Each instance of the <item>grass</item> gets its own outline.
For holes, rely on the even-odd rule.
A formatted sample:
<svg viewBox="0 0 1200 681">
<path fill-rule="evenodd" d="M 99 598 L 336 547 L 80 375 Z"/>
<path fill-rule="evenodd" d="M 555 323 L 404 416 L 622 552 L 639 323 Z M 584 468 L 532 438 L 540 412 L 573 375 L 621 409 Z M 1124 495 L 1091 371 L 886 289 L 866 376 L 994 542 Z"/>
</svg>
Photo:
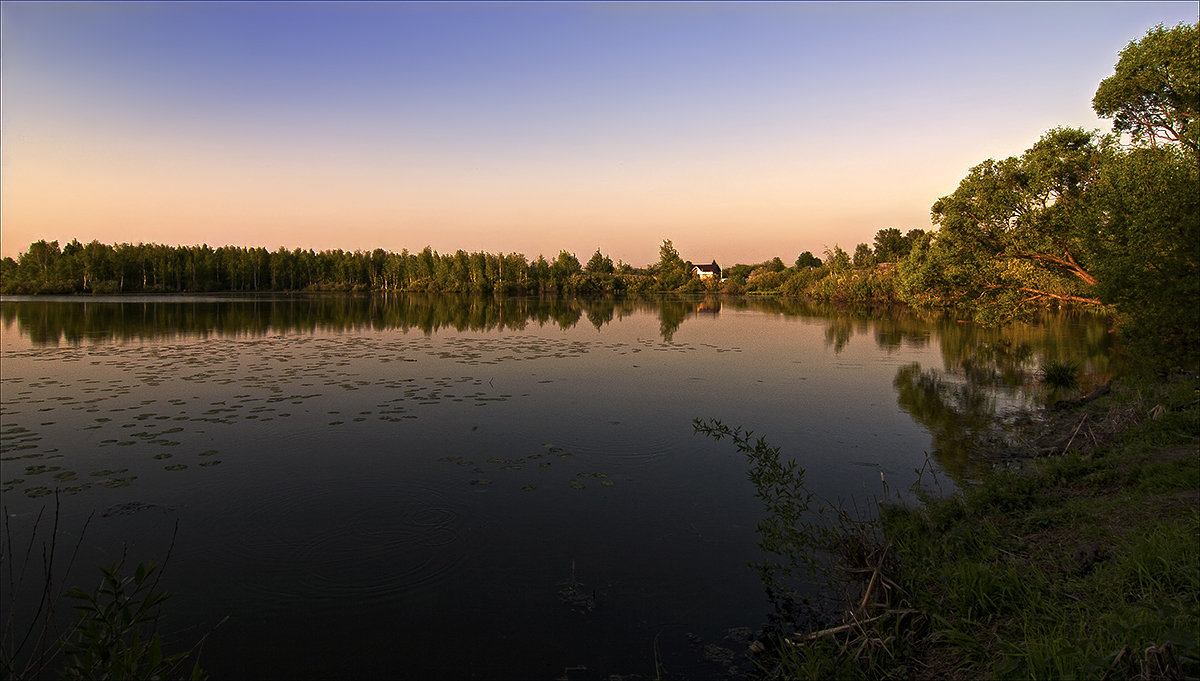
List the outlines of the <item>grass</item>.
<svg viewBox="0 0 1200 681">
<path fill-rule="evenodd" d="M 1039 371 L 1040 380 L 1045 384 L 1053 388 L 1072 388 L 1078 385 L 1080 372 L 1080 367 L 1077 363 L 1070 360 L 1049 360 L 1041 364 Z"/>
<path fill-rule="evenodd" d="M 1048 413 L 1038 428 L 1074 438 L 1069 446 L 1042 447 L 1040 451 L 1066 452 L 1028 459 L 1022 469 L 996 471 L 951 496 L 925 490 L 920 504 L 883 503 L 875 536 L 889 556 L 874 569 L 857 573 L 885 586 L 873 599 L 848 600 L 842 626 L 789 636 L 763 664 L 764 675 L 773 678 L 1054 679 L 1180 679 L 1200 677 L 1200 379 L 1189 376 L 1158 383 L 1116 383 L 1111 394 L 1074 410 Z M 1078 425 L 1085 420 L 1094 425 L 1081 437 Z"/>
</svg>

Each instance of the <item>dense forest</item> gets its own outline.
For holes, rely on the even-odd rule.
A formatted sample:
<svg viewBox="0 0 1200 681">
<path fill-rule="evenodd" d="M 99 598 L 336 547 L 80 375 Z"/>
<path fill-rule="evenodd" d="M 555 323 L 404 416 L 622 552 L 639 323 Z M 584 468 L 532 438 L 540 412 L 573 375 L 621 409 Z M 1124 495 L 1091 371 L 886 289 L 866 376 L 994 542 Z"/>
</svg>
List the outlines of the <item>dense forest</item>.
<svg viewBox="0 0 1200 681">
<path fill-rule="evenodd" d="M 515 253 L 454 252 L 326 251 L 168 245 L 35 242 L 16 259 L 0 260 L 0 293 L 91 293 L 319 291 L 405 291 L 516 294 L 634 294 L 671 291 L 785 295 L 838 303 L 906 304 L 913 307 L 949 310 L 960 317 L 995 322 L 1022 317 L 1047 306 L 1080 306 L 1114 313 L 1127 342 L 1167 362 L 1193 367 L 1200 348 L 1200 210 L 1200 42 L 1197 24 L 1157 28 L 1122 51 L 1113 75 L 1101 82 L 1092 103 L 1097 115 L 1113 119 L 1113 134 L 1058 127 L 1047 132 L 1020 156 L 986 160 L 971 169 L 954 192 L 932 203 L 933 231 L 880 228 L 871 244 L 859 243 L 851 254 L 836 244 L 819 258 L 806 250 L 789 266 L 779 257 L 761 263 L 727 265 L 716 277 L 702 278 L 667 240 L 661 245 L 659 262 L 640 268 L 614 262 L 598 248 L 586 263 L 564 250 L 552 260 Z"/>
</svg>

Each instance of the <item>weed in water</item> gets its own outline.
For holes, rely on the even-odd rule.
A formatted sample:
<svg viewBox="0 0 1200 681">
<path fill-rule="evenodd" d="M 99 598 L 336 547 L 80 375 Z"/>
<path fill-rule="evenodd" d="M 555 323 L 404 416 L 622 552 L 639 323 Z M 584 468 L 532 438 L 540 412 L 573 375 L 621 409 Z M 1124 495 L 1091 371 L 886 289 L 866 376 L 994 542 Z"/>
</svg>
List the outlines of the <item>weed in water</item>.
<svg viewBox="0 0 1200 681">
<path fill-rule="evenodd" d="M 1048 360 L 1039 365 L 1039 377 L 1042 383 L 1052 388 L 1067 389 L 1076 387 L 1079 382 L 1080 367 L 1076 362 L 1069 360 Z"/>
<path fill-rule="evenodd" d="M 152 563 L 138 564 L 131 575 L 125 575 L 125 559 L 101 571 L 101 582 L 91 591 L 74 588 L 62 592 L 62 585 L 69 577 L 91 517 L 85 523 L 63 567 L 59 520 L 60 505 L 56 499 L 49 537 L 39 539 L 44 513 L 37 515 L 21 560 L 15 560 L 11 517 L 5 508 L 5 541 L 0 550 L 7 596 L 3 632 L 0 636 L 0 678 L 19 680 L 45 677 L 57 667 L 57 677 L 69 679 L 155 679 L 178 678 L 201 679 L 207 677 L 198 664 L 199 650 L 206 637 L 185 653 L 167 654 L 157 629 L 160 607 L 168 596 L 157 588 L 162 571 Z M 65 628 L 56 612 L 63 597 L 76 601 L 77 620 Z M 26 579 L 36 579 L 36 605 L 27 605 L 20 597 Z M 194 657 L 196 661 L 188 668 L 186 661 Z"/>
</svg>

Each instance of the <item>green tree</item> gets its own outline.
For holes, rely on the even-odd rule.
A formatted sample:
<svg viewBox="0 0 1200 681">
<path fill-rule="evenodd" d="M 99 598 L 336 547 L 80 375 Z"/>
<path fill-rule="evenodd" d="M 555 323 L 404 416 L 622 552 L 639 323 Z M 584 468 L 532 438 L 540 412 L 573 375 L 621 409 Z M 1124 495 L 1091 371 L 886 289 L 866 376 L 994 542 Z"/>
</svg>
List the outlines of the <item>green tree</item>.
<svg viewBox="0 0 1200 681">
<path fill-rule="evenodd" d="M 665 240 L 660 247 L 660 258 L 656 266 L 659 288 L 666 290 L 671 290 L 681 287 L 690 277 L 689 266 L 680 256 L 670 240 Z"/>
<path fill-rule="evenodd" d="M 935 239 L 918 253 L 938 264 L 934 267 L 909 259 L 903 290 L 923 289 L 944 301 L 954 301 L 984 318 L 999 320 L 1028 312 L 1047 301 L 1099 304 L 1094 289 L 1096 278 L 1088 269 L 1090 265 L 1082 238 L 1091 227 L 1087 212 L 1080 207 L 1083 195 L 1111 150 L 1109 143 L 1094 144 L 1093 134 L 1079 129 L 1058 128 L 1050 131 L 1021 156 L 997 161 L 989 159 L 973 168 L 954 193 L 938 200 L 931 208 L 932 219 L 940 228 Z M 923 281 L 914 277 L 920 273 L 930 277 Z"/>
<path fill-rule="evenodd" d="M 615 269 L 611 258 L 602 254 L 598 247 L 584 268 L 588 273 L 605 273 L 609 274 L 613 273 Z"/>
<path fill-rule="evenodd" d="M 898 228 L 891 227 L 878 230 L 874 238 L 874 254 L 878 262 L 895 262 L 906 255 L 911 245 Z"/>
<path fill-rule="evenodd" d="M 835 244 L 833 249 L 826 248 L 824 252 L 825 258 L 824 264 L 832 273 L 840 273 L 850 269 L 851 265 L 851 259 L 848 253 Z"/>
<path fill-rule="evenodd" d="M 1093 99 L 1093 107 L 1100 117 L 1112 118 L 1115 132 L 1130 132 L 1135 142 L 1148 141 L 1153 148 L 1160 141 L 1180 143 L 1195 153 L 1200 145 L 1200 32 L 1197 25 L 1180 24 L 1168 31 L 1160 24 L 1140 40 L 1131 42 L 1121 53 L 1113 75 L 1102 81 Z"/>
<path fill-rule="evenodd" d="M 582 271 L 581 265 L 575 255 L 564 250 L 560 252 L 551 266 L 551 273 L 556 283 L 560 286 L 568 280 L 574 275 Z"/>
<path fill-rule="evenodd" d="M 873 266 L 876 261 L 875 256 L 870 246 L 865 243 L 859 243 L 856 247 L 853 257 L 853 265 L 857 268 L 864 268 Z"/>
<path fill-rule="evenodd" d="M 1135 357 L 1159 368 L 1183 367 L 1194 370 L 1200 369 L 1200 239 L 1200 173 L 1195 154 L 1174 146 L 1154 149 L 1133 149 L 1107 164 L 1090 198 L 1097 227 L 1088 234 L 1087 243 L 1094 253 L 1094 268 L 1099 281 L 1096 294 L 1105 302 L 1116 306 L 1120 319 L 1120 333 Z"/>
<path fill-rule="evenodd" d="M 821 260 L 812 254 L 811 251 L 805 251 L 797 257 L 795 264 L 795 269 L 800 270 L 810 268 L 820 267 L 822 264 Z"/>
<path fill-rule="evenodd" d="M 17 284 L 17 275 L 18 269 L 16 261 L 10 257 L 4 257 L 0 262 L 0 292 L 6 293 L 15 292 Z"/>
<path fill-rule="evenodd" d="M 53 268 L 61 255 L 58 241 L 47 242 L 43 239 L 31 244 L 28 250 L 24 253 L 19 255 L 17 262 L 24 276 L 48 282 L 52 273 Z"/>
<path fill-rule="evenodd" d="M 926 234 L 926 231 L 921 229 L 913 229 L 905 233 L 904 242 L 904 252 L 902 256 L 907 254 L 916 243 L 920 239 Z"/>
</svg>

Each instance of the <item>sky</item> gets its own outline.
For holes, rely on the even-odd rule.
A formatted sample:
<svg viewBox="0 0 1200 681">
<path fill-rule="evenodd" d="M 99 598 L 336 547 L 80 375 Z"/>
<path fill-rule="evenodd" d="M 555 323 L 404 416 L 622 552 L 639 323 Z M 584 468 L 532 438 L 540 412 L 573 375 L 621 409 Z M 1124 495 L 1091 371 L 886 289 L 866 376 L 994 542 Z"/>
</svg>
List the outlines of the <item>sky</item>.
<svg viewBox="0 0 1200 681">
<path fill-rule="evenodd" d="M 16 257 L 35 240 L 316 249 L 521 252 L 531 259 L 568 250 L 584 261 L 597 249 L 636 267 L 655 262 L 664 239 L 692 262 L 750 263 L 871 241 L 879 228 L 930 229 L 929 207 L 984 159 L 1018 155 L 1054 126 L 1112 129 L 1090 109 L 1092 97 L 1126 45 L 1154 26 L 1196 22 L 1199 2 L 463 3 L 5 2 L 0 9 L 0 256 Z"/>
</svg>

